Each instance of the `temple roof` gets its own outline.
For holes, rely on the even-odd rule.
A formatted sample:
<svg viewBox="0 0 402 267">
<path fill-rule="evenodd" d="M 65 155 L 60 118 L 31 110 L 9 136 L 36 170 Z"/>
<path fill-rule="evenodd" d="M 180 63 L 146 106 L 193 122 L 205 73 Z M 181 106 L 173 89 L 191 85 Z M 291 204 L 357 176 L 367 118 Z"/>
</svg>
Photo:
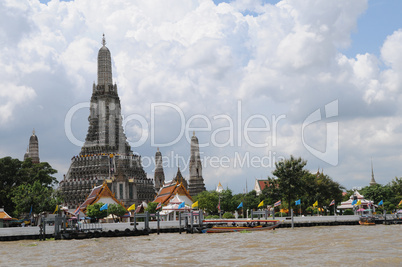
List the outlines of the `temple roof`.
<svg viewBox="0 0 402 267">
<path fill-rule="evenodd" d="M 85 211 L 88 205 L 92 205 L 98 202 L 103 198 L 110 198 L 117 204 L 119 204 L 125 207 L 123 203 L 116 199 L 114 195 L 110 190 L 106 183 L 105 182 L 101 185 L 97 186 L 93 188 L 91 192 L 86 199 L 80 206 L 79 210 Z"/>
<path fill-rule="evenodd" d="M 177 195 L 181 196 L 179 195 L 187 196 L 192 202 L 192 199 L 189 193 L 186 189 L 182 183 L 177 182 L 175 183 L 165 184 L 160 190 L 158 194 L 153 202 L 156 202 L 161 203 L 165 205 L 169 203 L 169 201 L 175 197 Z"/>
<path fill-rule="evenodd" d="M 10 219 L 13 218 L 6 213 L 8 212 L 5 212 L 3 208 L 0 208 L 0 219 Z"/>
</svg>

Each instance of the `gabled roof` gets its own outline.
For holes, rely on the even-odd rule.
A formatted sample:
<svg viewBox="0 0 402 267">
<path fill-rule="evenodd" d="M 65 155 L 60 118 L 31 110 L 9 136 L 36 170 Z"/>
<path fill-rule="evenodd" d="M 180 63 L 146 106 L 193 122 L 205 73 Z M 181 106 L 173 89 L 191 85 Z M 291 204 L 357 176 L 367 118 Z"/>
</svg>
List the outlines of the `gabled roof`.
<svg viewBox="0 0 402 267">
<path fill-rule="evenodd" d="M 102 185 L 97 186 L 93 188 L 91 192 L 86 199 L 80 206 L 79 209 L 83 211 L 85 211 L 88 205 L 92 205 L 96 203 L 102 198 L 107 198 L 105 197 L 111 198 L 114 200 L 113 201 L 125 207 L 120 201 L 116 199 L 114 195 L 110 190 L 105 181 Z"/>
<path fill-rule="evenodd" d="M 5 210 L 1 208 L 0 211 L 0 219 L 10 219 L 13 218 L 6 213 L 8 212 L 3 211 Z"/>
<path fill-rule="evenodd" d="M 267 179 L 265 180 L 257 180 L 258 185 L 261 191 L 262 191 L 267 187 L 269 187 L 269 184 Z"/>
<path fill-rule="evenodd" d="M 177 183 L 166 184 L 161 188 L 158 194 L 153 202 L 157 202 L 166 205 L 169 203 L 170 199 L 174 198 L 177 195 L 183 195 L 187 196 L 190 200 L 192 200 L 191 196 L 182 183 L 176 182 Z"/>
</svg>

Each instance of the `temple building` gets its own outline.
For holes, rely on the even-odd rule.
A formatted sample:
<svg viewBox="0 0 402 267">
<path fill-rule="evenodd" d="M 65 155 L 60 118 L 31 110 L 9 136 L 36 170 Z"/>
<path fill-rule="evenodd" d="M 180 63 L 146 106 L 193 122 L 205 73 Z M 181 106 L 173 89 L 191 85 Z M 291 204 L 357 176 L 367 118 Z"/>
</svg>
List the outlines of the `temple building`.
<svg viewBox="0 0 402 267">
<path fill-rule="evenodd" d="M 27 151 L 24 156 L 24 160 L 28 159 L 26 158 L 31 158 L 33 164 L 34 163 L 38 163 L 40 162 L 39 157 L 39 152 L 38 139 L 36 135 L 35 134 L 35 130 L 33 130 L 32 134 L 30 137 L 29 141 L 29 145 L 27 149 Z"/>
<path fill-rule="evenodd" d="M 195 196 L 200 193 L 206 190 L 203 177 L 202 174 L 202 166 L 200 157 L 199 146 L 198 138 L 196 137 L 194 131 L 191 139 L 190 158 L 189 168 L 190 174 L 188 190 L 191 196 Z"/>
<path fill-rule="evenodd" d="M 193 204 L 193 200 L 189 193 L 185 187 L 182 182 L 172 180 L 172 181 L 165 183 L 161 189 L 159 190 L 158 194 L 153 202 L 162 203 L 162 210 L 160 214 L 164 220 L 178 220 L 178 213 L 181 211 L 187 211 L 191 210 L 191 205 Z M 183 201 L 185 204 L 183 208 L 180 208 L 180 205 Z"/>
<path fill-rule="evenodd" d="M 113 84 L 111 54 L 106 45 L 105 37 L 103 35 L 102 46 L 98 52 L 97 67 L 97 84 L 93 83 L 92 94 L 90 104 L 89 125 L 85 142 L 79 154 L 71 159 L 71 165 L 60 184 L 60 189 L 64 197 L 64 205 L 71 209 L 75 209 L 84 202 L 94 186 L 100 186 L 105 182 L 115 198 L 127 207 L 135 203 L 137 205 L 145 201 L 153 201 L 155 193 L 152 179 L 148 179 L 141 163 L 141 157 L 133 153 L 123 130 L 120 101 L 116 84 Z"/>
<path fill-rule="evenodd" d="M 159 190 L 163 185 L 165 181 L 165 179 L 162 161 L 162 155 L 158 147 L 155 156 L 155 162 L 154 181 L 156 191 L 160 191 Z"/>
</svg>

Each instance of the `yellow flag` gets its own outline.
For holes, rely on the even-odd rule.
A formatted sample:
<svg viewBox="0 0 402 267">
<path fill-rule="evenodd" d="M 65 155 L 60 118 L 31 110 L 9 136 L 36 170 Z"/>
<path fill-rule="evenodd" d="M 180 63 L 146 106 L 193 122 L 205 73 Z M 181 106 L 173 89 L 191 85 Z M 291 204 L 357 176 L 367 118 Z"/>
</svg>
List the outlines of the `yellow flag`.
<svg viewBox="0 0 402 267">
<path fill-rule="evenodd" d="M 402 200 L 401 200 L 398 205 L 399 206 L 401 206 L 402 204 Z"/>
<path fill-rule="evenodd" d="M 197 201 L 193 203 L 191 207 L 193 208 L 198 207 L 198 201 Z"/>
<path fill-rule="evenodd" d="M 58 210 L 58 205 L 56 205 L 55 211 L 52 213 L 55 214 Z"/>
<path fill-rule="evenodd" d="M 313 204 L 313 208 L 314 207 L 318 206 L 318 201 L 317 201 Z"/>
<path fill-rule="evenodd" d="M 135 210 L 136 206 L 135 208 L 135 204 L 131 205 L 128 209 L 128 211 L 130 211 Z"/>
<path fill-rule="evenodd" d="M 358 200 L 356 204 L 357 205 L 361 205 L 361 203 L 362 205 L 361 200 Z"/>
<path fill-rule="evenodd" d="M 258 207 L 262 207 L 264 205 L 263 201 L 261 201 L 258 206 Z"/>
</svg>

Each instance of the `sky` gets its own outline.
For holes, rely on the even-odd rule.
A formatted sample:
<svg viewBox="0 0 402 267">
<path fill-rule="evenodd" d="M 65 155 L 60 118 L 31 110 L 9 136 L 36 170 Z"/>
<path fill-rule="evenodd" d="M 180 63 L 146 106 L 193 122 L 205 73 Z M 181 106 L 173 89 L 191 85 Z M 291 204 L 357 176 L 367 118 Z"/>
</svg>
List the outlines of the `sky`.
<svg viewBox="0 0 402 267">
<path fill-rule="evenodd" d="M 226 1 L 196 0 L 157 1 L 101 0 L 96 1 L 82 0 L 68 1 L 6 0 L 0 2 L 0 125 L 0 156 L 23 159 L 33 128 L 38 137 L 40 158 L 58 171 L 56 177 L 60 180 L 68 170 L 71 158 L 79 153 L 88 129 L 89 104 L 93 84 L 97 79 L 97 54 L 101 46 L 103 33 L 112 57 L 113 81 L 117 86 L 121 102 L 124 128 L 133 151 L 141 156 L 148 177 L 153 177 L 153 158 L 158 146 L 163 156 L 166 181 L 172 179 L 180 166 L 183 176 L 188 179 L 189 140 L 194 132 L 199 139 L 205 185 L 208 190 L 215 189 L 219 183 L 237 193 L 252 189 L 255 180 L 271 177 L 277 161 L 294 156 L 307 160 L 306 168 L 314 173 L 319 169 L 348 189 L 363 187 L 370 183 L 372 167 L 377 183 L 385 184 L 402 175 L 402 97 L 402 34 L 401 1 L 341 0 L 326 1 L 306 0 L 260 1 L 248 0 Z"/>
</svg>

